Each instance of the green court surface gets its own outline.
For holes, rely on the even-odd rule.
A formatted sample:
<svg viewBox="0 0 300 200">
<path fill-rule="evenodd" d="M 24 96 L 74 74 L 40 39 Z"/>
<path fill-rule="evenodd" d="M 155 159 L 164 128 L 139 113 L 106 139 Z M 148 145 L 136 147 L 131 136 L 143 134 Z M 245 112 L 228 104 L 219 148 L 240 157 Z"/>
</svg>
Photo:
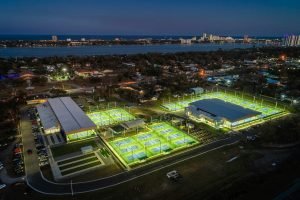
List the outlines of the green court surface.
<svg viewBox="0 0 300 200">
<path fill-rule="evenodd" d="M 169 111 L 178 111 L 182 110 L 186 107 L 188 107 L 189 103 L 191 103 L 200 100 L 204 99 L 213 98 L 213 95 L 209 94 L 203 94 L 200 96 L 187 97 L 184 99 L 179 99 L 175 101 L 167 102 L 163 103 L 162 106 L 164 108 L 168 110 Z"/>
<path fill-rule="evenodd" d="M 160 156 L 181 148 L 185 148 L 198 143 L 197 141 L 183 132 L 165 122 L 158 122 L 160 123 L 155 123 L 148 126 L 149 131 L 143 132 L 133 136 L 113 140 L 109 142 L 109 144 L 117 155 L 125 164 L 130 165 L 138 163 L 154 157 Z"/>
<path fill-rule="evenodd" d="M 274 103 L 273 107 L 271 103 L 264 103 L 263 100 L 258 100 L 253 97 L 253 99 L 249 98 L 244 98 L 240 96 L 234 94 L 230 94 L 223 92 L 214 92 L 210 93 L 207 93 L 200 96 L 196 96 L 189 98 L 184 99 L 171 102 L 164 103 L 160 106 L 169 111 L 181 111 L 185 109 L 191 103 L 199 100 L 216 98 L 236 105 L 256 111 L 261 113 L 259 115 L 241 120 L 228 125 L 232 128 L 235 127 L 235 130 L 243 129 L 256 124 L 262 123 L 268 120 L 274 119 L 285 115 L 289 113 L 283 109 L 278 107 Z M 194 117 L 190 116 L 191 119 L 195 121 L 199 121 L 199 119 Z"/>
<path fill-rule="evenodd" d="M 126 121 L 129 121 L 135 119 L 135 117 L 131 114 L 125 110 L 121 108 L 115 108 L 113 109 L 94 112 L 87 114 L 87 116 L 98 126 L 106 126 L 119 123 Z"/>
<path fill-rule="evenodd" d="M 162 104 L 162 107 L 170 111 L 177 111 L 182 110 L 186 107 L 188 107 L 188 104 L 199 100 L 215 98 L 228 102 L 241 106 L 245 108 L 251 109 L 262 113 L 260 117 L 264 117 L 276 114 L 282 112 L 283 112 L 283 110 L 279 108 L 271 107 L 270 105 L 266 105 L 262 102 L 252 101 L 248 99 L 244 99 L 240 97 L 238 97 L 234 95 L 228 94 L 223 93 L 225 92 L 212 92 L 214 93 L 201 94 L 203 95 L 187 99 L 171 102 L 169 102 Z"/>
</svg>

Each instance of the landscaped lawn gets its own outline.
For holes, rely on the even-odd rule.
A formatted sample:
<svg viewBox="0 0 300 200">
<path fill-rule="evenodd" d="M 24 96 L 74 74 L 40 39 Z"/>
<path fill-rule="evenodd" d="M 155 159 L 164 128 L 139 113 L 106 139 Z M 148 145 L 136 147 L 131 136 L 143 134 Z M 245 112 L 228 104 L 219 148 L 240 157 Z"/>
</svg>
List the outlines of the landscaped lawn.
<svg viewBox="0 0 300 200">
<path fill-rule="evenodd" d="M 99 160 L 97 161 L 96 161 L 92 163 L 85 165 L 79 167 L 73 168 L 72 169 L 61 172 L 62 175 L 66 175 L 69 174 L 82 170 L 90 168 L 101 164 Z"/>
<path fill-rule="evenodd" d="M 79 161 L 75 163 L 72 163 L 62 166 L 59 167 L 60 170 L 63 170 L 73 167 L 87 163 L 95 161 L 99 160 L 98 159 L 98 158 L 94 156 L 95 157 L 93 157 Z"/>
<path fill-rule="evenodd" d="M 71 162 L 76 162 L 74 161 L 85 159 L 90 157 L 94 157 L 96 155 L 93 153 L 89 153 L 91 154 L 85 154 L 81 156 L 78 156 L 74 158 L 72 158 L 65 160 L 57 162 L 58 165 L 62 165 L 67 164 Z"/>
<path fill-rule="evenodd" d="M 90 145 L 94 148 L 98 147 L 97 146 L 95 139 L 90 139 L 92 140 L 87 140 L 75 142 L 73 143 L 67 144 L 60 146 L 51 148 L 52 153 L 53 157 L 58 157 L 63 155 L 72 153 L 77 152 L 81 150 L 81 147 L 87 146 L 91 146 Z"/>
</svg>

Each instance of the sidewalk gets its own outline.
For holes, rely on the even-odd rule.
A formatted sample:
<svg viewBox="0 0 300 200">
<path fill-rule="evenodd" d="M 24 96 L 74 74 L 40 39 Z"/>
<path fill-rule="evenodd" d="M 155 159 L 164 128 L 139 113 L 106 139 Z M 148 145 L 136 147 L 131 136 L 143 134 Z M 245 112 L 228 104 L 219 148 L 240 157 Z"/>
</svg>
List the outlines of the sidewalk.
<svg viewBox="0 0 300 200">
<path fill-rule="evenodd" d="M 24 181 L 25 180 L 25 176 L 14 178 L 10 177 L 7 173 L 6 169 L 5 168 L 1 170 L 0 174 L 0 178 L 2 182 L 8 185 L 18 182 Z"/>
</svg>

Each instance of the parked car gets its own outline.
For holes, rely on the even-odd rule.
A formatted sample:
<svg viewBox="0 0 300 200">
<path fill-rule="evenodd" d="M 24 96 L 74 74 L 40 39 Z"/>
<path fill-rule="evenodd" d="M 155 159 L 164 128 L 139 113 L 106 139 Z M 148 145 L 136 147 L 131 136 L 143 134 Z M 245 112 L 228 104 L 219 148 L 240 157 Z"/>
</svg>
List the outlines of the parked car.
<svg viewBox="0 0 300 200">
<path fill-rule="evenodd" d="M 0 190 L 5 188 L 6 186 L 6 184 L 0 184 Z"/>
<path fill-rule="evenodd" d="M 181 175 L 175 170 L 168 172 L 166 175 L 168 179 L 176 181 L 180 178 L 181 178 Z"/>
<path fill-rule="evenodd" d="M 41 161 L 47 161 L 48 159 L 48 157 L 44 156 L 40 156 L 42 157 L 38 157 L 39 161 L 43 162 Z"/>
<path fill-rule="evenodd" d="M 47 161 L 43 161 L 45 162 L 40 162 L 39 165 L 41 167 L 48 165 L 49 165 L 49 162 Z"/>
<path fill-rule="evenodd" d="M 27 152 L 28 155 L 31 155 L 33 153 L 32 149 L 28 149 Z"/>
</svg>

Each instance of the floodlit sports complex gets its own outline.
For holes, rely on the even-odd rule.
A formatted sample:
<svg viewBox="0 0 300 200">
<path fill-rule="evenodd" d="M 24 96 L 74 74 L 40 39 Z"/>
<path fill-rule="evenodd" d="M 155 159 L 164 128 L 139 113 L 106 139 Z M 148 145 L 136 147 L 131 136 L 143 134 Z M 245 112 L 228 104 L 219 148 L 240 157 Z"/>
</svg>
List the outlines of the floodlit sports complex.
<svg viewBox="0 0 300 200">
<path fill-rule="evenodd" d="M 114 107 L 107 106 L 101 111 L 98 106 L 86 113 L 69 97 L 51 98 L 36 106 L 36 123 L 42 135 L 36 139 L 42 140 L 50 148 L 53 162 L 50 162 L 52 173 L 55 180 L 59 180 L 79 175 L 97 169 L 105 171 L 121 167 L 126 170 L 142 167 L 150 163 L 173 157 L 182 152 L 191 149 L 195 150 L 202 144 L 207 144 L 222 138 L 231 130 L 237 131 L 270 120 L 289 114 L 284 107 L 273 101 L 242 94 L 237 95 L 237 92 L 216 91 L 176 98 L 176 100 L 163 101 L 160 105 L 168 114 L 161 116 L 161 110 L 156 112 L 157 108 L 148 111 L 138 106 L 131 107 L 127 106 L 119 107 L 115 102 Z M 141 118 L 135 116 L 148 116 Z M 38 129 L 33 125 L 33 130 Z M 215 130 L 210 126 L 220 130 Z"/>
<path fill-rule="evenodd" d="M 63 157 L 72 160 L 77 159 L 72 152 L 72 148 L 76 148 L 76 142 L 82 142 L 88 146 L 79 147 L 81 150 L 86 149 L 93 152 L 91 158 L 88 158 L 92 163 L 87 164 L 91 169 L 95 167 L 109 167 L 109 163 L 113 163 L 116 161 L 128 170 L 149 161 L 153 161 L 165 157 L 173 156 L 172 154 L 198 145 L 203 142 L 202 138 L 206 138 L 208 142 L 210 138 L 205 136 L 200 138 L 198 135 L 186 133 L 187 125 L 178 127 L 166 121 L 156 120 L 146 123 L 144 119 L 138 118 L 131 112 L 129 107 L 122 108 L 117 106 L 103 110 L 95 109 L 85 114 L 74 101 L 69 97 L 52 98 L 44 103 L 37 105 L 37 115 L 44 133 L 44 136 L 55 153 L 58 160 L 57 165 L 53 164 L 55 170 L 59 168 L 61 176 L 56 173 L 56 177 L 72 176 L 75 172 L 72 168 L 74 163 L 66 165 L 71 167 L 67 169 L 59 163 L 68 162 L 59 160 L 61 156 L 56 149 L 67 152 Z M 284 107 L 278 106 L 276 102 L 268 102 L 255 97 L 239 95 L 219 91 L 179 98 L 175 101 L 163 102 L 162 107 L 170 113 L 180 111 L 181 113 L 174 114 L 184 114 L 193 121 L 207 124 L 217 129 L 221 129 L 225 131 L 232 130 L 238 130 L 289 114 Z M 111 153 L 116 159 L 112 161 L 107 161 L 107 157 L 100 153 L 105 151 L 103 149 L 107 152 Z M 87 167 L 77 166 L 77 171 L 88 170 Z M 79 164 L 83 162 L 84 156 L 79 157 Z M 64 139 L 59 141 L 58 137 L 55 139 L 56 135 Z"/>
<path fill-rule="evenodd" d="M 283 108 L 279 108 L 274 102 L 274 106 L 261 100 L 247 98 L 233 94 L 229 94 L 225 92 L 221 92 L 217 91 L 219 92 L 214 92 L 203 94 L 186 99 L 170 102 L 163 103 L 162 106 L 165 109 L 169 111 L 180 111 L 185 110 L 186 115 L 191 119 L 198 122 L 202 122 L 214 127 L 217 128 L 242 129 L 259 123 L 286 115 L 288 112 Z"/>
<path fill-rule="evenodd" d="M 116 124 L 127 121 L 134 120 L 135 118 L 134 116 L 125 110 L 121 108 L 115 108 L 107 110 L 94 112 L 87 114 L 87 116 L 99 127 L 107 126 L 111 125 Z"/>
<path fill-rule="evenodd" d="M 140 163 L 146 160 L 152 159 L 172 152 L 181 149 L 194 145 L 198 143 L 196 140 L 189 136 L 185 133 L 165 122 L 160 122 L 151 124 L 146 127 L 147 130 L 139 133 L 133 136 L 122 138 L 112 140 L 108 143 L 111 148 L 124 165 L 132 165 Z"/>
<path fill-rule="evenodd" d="M 109 139 L 104 140 L 109 147 L 124 166 L 129 167 L 146 161 L 158 157 L 168 154 L 175 151 L 189 147 L 198 143 L 198 141 L 185 133 L 166 122 L 155 122 L 157 123 L 145 124 L 142 125 L 141 131 L 138 130 L 138 126 L 131 129 L 134 133 L 131 132 L 130 136 L 126 136 L 124 128 L 124 135 L 119 133 L 113 132 L 110 134 Z M 124 109 L 116 107 L 111 109 L 93 112 L 86 115 L 99 127 L 103 128 L 107 127 L 109 131 L 111 126 L 129 123 L 139 120 L 133 115 Z"/>
</svg>

